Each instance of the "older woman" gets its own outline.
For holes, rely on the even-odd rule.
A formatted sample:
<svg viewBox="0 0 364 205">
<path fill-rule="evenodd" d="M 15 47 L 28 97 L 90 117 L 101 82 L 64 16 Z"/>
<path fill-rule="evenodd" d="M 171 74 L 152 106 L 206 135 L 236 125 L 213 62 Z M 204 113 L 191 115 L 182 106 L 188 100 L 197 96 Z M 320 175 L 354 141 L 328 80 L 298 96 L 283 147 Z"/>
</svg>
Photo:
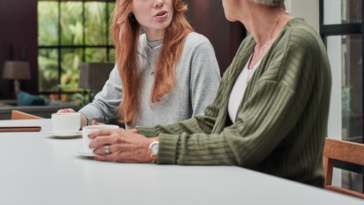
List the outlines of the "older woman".
<svg viewBox="0 0 364 205">
<path fill-rule="evenodd" d="M 107 130 L 91 134 L 89 138 L 96 138 L 90 145 L 98 156 L 94 159 L 104 161 L 133 162 L 146 162 L 155 161 L 160 164 L 203 165 L 235 165 L 319 187 L 323 187 L 325 178 L 322 164 L 323 150 L 327 126 L 331 85 L 331 75 L 327 54 L 320 36 L 302 19 L 294 18 L 283 10 L 283 0 L 222 0 L 228 21 L 241 21 L 252 35 L 244 40 L 233 62 L 224 75 L 215 99 L 205 110 L 205 116 L 196 116 L 192 119 L 164 126 L 159 125 L 151 127 L 137 127 L 138 134 L 123 130 Z M 109 148 L 110 153 L 105 153 L 105 146 Z"/>
</svg>

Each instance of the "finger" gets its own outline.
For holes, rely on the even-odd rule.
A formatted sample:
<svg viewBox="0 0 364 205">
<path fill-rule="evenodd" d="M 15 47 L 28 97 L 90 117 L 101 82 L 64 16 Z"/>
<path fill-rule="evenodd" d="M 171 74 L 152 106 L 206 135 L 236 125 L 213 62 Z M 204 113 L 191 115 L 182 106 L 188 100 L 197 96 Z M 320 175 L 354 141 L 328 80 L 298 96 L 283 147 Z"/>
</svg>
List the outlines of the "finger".
<svg viewBox="0 0 364 205">
<path fill-rule="evenodd" d="M 68 112 L 64 109 L 62 109 L 57 112 L 58 113 L 64 113 Z"/>
<path fill-rule="evenodd" d="M 101 156 L 97 156 L 93 158 L 96 160 L 101 161 L 110 161 L 115 162 L 130 163 L 146 162 L 150 162 L 148 161 L 147 161 L 139 159 L 135 159 L 135 155 L 133 153 L 127 152 L 125 153 L 115 153 Z"/>
<path fill-rule="evenodd" d="M 131 153 L 136 154 L 132 151 L 135 150 L 135 146 L 134 145 L 126 144 L 104 144 L 100 146 L 95 148 L 94 150 L 94 154 L 99 155 L 104 155 L 114 153 L 125 153 L 123 152 L 129 153 L 127 152 Z M 109 153 L 106 153 L 105 148 L 106 145 L 108 145 L 108 147 Z"/>
<path fill-rule="evenodd" d="M 102 155 L 110 154 L 120 151 L 122 148 L 118 145 L 112 144 L 114 145 L 108 145 L 108 147 L 109 153 L 106 153 L 105 148 L 106 145 L 98 147 L 95 149 L 94 150 L 94 154 L 104 156 Z"/>
<path fill-rule="evenodd" d="M 98 122 L 94 120 L 92 121 L 92 125 L 104 125 L 106 124 Z"/>
<path fill-rule="evenodd" d="M 138 130 L 136 129 L 129 129 L 131 130 L 127 130 L 133 133 L 138 134 Z"/>
<path fill-rule="evenodd" d="M 71 113 L 76 113 L 73 109 L 69 108 L 66 110 Z"/>
<path fill-rule="evenodd" d="M 117 138 L 108 136 L 102 136 L 98 137 L 93 140 L 92 141 L 89 146 L 90 149 L 99 148 L 97 147 L 113 144 L 116 142 L 117 142 Z"/>
<path fill-rule="evenodd" d="M 114 154 L 107 154 L 109 155 L 99 156 L 95 156 L 94 159 L 100 161 L 115 161 L 114 158 L 115 157 Z"/>
<path fill-rule="evenodd" d="M 93 139 L 99 136 L 108 136 L 112 134 L 116 129 L 105 129 L 101 130 L 98 130 L 93 132 L 88 135 L 89 138 Z"/>
</svg>

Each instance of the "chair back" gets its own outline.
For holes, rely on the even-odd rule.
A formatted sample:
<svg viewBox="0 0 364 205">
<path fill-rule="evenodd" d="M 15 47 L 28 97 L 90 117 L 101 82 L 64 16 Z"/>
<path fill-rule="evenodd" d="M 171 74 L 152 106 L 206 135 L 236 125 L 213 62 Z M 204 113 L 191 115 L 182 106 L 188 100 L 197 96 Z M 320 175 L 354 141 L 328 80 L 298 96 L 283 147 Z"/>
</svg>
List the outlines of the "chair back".
<svg viewBox="0 0 364 205">
<path fill-rule="evenodd" d="M 362 165 L 364 166 L 364 145 L 356 143 L 326 138 L 326 143 L 325 143 L 323 163 L 325 173 L 326 177 L 325 184 L 325 189 L 344 194 L 364 199 L 364 194 L 357 192 L 338 187 L 332 186 L 333 164 L 334 160 L 338 160 L 352 163 Z"/>
<path fill-rule="evenodd" d="M 45 119 L 34 115 L 33 115 L 18 111 L 14 110 L 12 110 L 11 120 L 21 120 L 36 119 Z"/>
</svg>

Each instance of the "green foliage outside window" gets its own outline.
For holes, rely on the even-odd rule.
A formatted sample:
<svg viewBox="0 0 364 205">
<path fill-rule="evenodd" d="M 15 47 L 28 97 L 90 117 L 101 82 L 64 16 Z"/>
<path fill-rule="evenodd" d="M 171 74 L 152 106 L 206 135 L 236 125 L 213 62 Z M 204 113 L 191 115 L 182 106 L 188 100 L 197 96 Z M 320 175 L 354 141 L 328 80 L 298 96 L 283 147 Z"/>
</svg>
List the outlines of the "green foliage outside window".
<svg viewBox="0 0 364 205">
<path fill-rule="evenodd" d="M 115 51 L 110 33 L 110 21 L 112 12 L 115 6 L 114 2 L 100 2 L 64 1 L 60 2 L 54 1 L 38 1 L 38 41 L 39 51 L 38 55 L 39 75 L 39 92 L 75 92 L 79 91 L 78 86 L 80 62 L 115 62 Z M 66 98 L 71 99 L 71 95 Z"/>
<path fill-rule="evenodd" d="M 38 5 L 38 45 L 51 46 L 59 45 L 58 44 L 58 15 L 59 17 L 58 10 L 58 3 L 56 2 L 39 2 Z"/>
<path fill-rule="evenodd" d="M 68 45 L 82 45 L 83 43 L 83 17 L 82 13 L 83 7 L 83 3 L 81 2 L 62 2 L 60 3 L 61 11 L 60 21 L 61 29 L 61 45 L 65 46 Z"/>
<path fill-rule="evenodd" d="M 38 70 L 38 80 L 39 90 L 40 92 L 45 91 L 51 91 L 56 92 L 58 88 L 57 86 L 58 84 L 58 75 L 59 77 L 58 68 L 58 50 L 56 49 L 39 49 L 38 52 L 38 65 L 39 63 Z"/>
<path fill-rule="evenodd" d="M 106 39 L 107 22 L 108 22 L 106 18 L 106 3 L 100 2 L 93 2 L 85 4 L 85 18 L 86 22 L 85 23 L 85 34 L 86 39 L 85 40 L 86 45 L 104 45 L 107 43 Z"/>
</svg>

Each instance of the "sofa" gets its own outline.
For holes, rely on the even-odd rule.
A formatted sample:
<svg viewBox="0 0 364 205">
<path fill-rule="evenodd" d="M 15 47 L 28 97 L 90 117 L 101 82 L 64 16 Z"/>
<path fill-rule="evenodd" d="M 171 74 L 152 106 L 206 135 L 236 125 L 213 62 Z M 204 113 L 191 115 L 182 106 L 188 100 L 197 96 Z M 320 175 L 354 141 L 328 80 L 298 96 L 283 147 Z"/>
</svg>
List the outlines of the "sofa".
<svg viewBox="0 0 364 205">
<path fill-rule="evenodd" d="M 12 110 L 16 110 L 30 114 L 38 116 L 44 118 L 51 118 L 51 115 L 61 109 L 68 108 L 74 109 L 76 111 L 80 110 L 81 106 L 75 103 L 69 103 L 61 102 L 50 100 L 45 100 L 45 105 L 39 106 L 17 106 L 18 103 L 17 100 L 0 100 L 0 120 L 7 120 L 11 119 L 11 116 Z"/>
</svg>

